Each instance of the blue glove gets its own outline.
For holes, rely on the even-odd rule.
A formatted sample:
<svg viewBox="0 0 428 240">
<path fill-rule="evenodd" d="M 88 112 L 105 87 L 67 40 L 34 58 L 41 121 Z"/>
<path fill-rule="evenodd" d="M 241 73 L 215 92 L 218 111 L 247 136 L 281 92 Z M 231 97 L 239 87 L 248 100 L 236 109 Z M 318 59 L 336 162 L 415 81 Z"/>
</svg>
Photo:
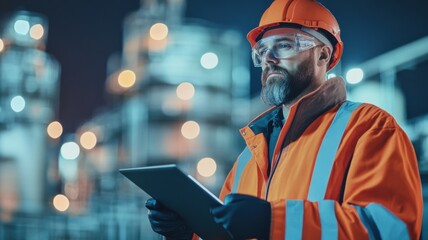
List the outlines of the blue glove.
<svg viewBox="0 0 428 240">
<path fill-rule="evenodd" d="M 171 211 L 166 208 L 158 201 L 155 199 L 151 198 L 146 201 L 145 205 L 149 210 L 148 217 L 153 231 L 164 236 L 169 240 L 192 240 L 193 232 L 189 229 L 185 223 L 176 213 Z"/>
<path fill-rule="evenodd" d="M 239 194 L 230 194 L 225 197 L 224 205 L 222 206 L 211 209 L 211 213 L 214 217 L 215 222 L 223 226 L 235 240 L 254 238 L 263 239 L 269 239 L 271 215 L 271 207 L 269 202 L 252 196 Z"/>
</svg>

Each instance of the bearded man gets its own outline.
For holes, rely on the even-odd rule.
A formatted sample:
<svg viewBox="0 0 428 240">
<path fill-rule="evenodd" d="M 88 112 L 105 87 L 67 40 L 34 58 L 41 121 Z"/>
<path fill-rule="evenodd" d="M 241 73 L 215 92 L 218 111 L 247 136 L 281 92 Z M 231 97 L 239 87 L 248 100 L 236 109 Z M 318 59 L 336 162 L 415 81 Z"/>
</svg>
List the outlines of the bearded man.
<svg viewBox="0 0 428 240">
<path fill-rule="evenodd" d="M 409 139 L 391 115 L 374 105 L 347 101 L 344 81 L 340 78 L 326 79 L 326 73 L 339 62 L 343 49 L 338 23 L 330 11 L 315 0 L 275 0 L 262 16 L 259 27 L 250 31 L 247 37 L 252 47 L 252 56 L 255 67 L 262 67 L 262 82 L 261 99 L 272 107 L 239 131 L 247 145 L 238 158 L 226 179 L 220 195 L 225 205 L 211 209 L 214 220 L 225 228 L 233 239 L 420 239 L 423 204 L 420 179 L 415 152 Z M 149 218 L 154 230 L 170 239 L 186 239 L 197 238 L 178 216 L 163 207 L 153 198 L 146 203 L 150 211 Z"/>
</svg>

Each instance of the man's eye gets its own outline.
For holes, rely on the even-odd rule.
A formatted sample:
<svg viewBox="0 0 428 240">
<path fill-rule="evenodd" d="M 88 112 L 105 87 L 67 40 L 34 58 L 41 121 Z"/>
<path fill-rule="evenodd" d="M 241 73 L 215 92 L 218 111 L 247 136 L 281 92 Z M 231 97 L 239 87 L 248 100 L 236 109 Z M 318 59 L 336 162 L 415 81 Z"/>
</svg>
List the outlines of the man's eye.
<svg viewBox="0 0 428 240">
<path fill-rule="evenodd" d="M 280 42 L 282 43 L 278 43 L 276 46 L 277 49 L 291 49 L 292 47 L 293 46 L 289 43 L 285 42 Z"/>
<path fill-rule="evenodd" d="M 269 48 L 264 48 L 259 50 L 259 55 L 261 56 L 265 55 L 268 49 Z"/>
</svg>

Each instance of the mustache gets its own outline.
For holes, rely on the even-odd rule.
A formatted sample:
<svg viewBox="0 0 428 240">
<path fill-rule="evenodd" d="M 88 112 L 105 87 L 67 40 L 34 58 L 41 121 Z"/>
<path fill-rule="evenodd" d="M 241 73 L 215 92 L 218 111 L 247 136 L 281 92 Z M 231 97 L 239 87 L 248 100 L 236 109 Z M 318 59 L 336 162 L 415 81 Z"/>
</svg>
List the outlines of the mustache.
<svg viewBox="0 0 428 240">
<path fill-rule="evenodd" d="M 286 69 L 273 65 L 269 65 L 263 70 L 262 75 L 262 83 L 264 84 L 266 82 L 267 78 L 268 75 L 272 73 L 279 73 L 284 75 L 287 76 L 289 75 L 289 73 Z"/>
</svg>

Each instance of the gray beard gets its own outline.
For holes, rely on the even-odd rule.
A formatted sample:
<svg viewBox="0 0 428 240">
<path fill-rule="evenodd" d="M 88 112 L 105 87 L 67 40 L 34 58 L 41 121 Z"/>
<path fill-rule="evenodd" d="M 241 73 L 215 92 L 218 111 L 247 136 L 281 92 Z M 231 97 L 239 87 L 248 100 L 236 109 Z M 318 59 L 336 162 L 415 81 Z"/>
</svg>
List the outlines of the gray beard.
<svg viewBox="0 0 428 240">
<path fill-rule="evenodd" d="M 299 70 L 293 75 L 288 72 L 284 69 L 277 66 L 270 66 L 265 69 L 262 74 L 262 88 L 260 96 L 261 100 L 268 106 L 278 106 L 283 104 L 287 104 L 291 102 L 303 92 L 310 85 L 313 80 L 314 74 L 313 76 L 314 68 L 313 64 L 310 57 L 308 59 L 302 62 Z M 271 72 L 281 73 L 281 76 L 273 76 L 267 79 L 267 75 Z"/>
<path fill-rule="evenodd" d="M 266 105 L 271 106 L 278 106 L 288 101 L 289 100 L 290 92 L 289 82 L 286 78 L 288 77 L 282 77 L 276 76 L 269 79 L 269 80 L 262 88 L 260 96 L 261 99 Z"/>
</svg>

